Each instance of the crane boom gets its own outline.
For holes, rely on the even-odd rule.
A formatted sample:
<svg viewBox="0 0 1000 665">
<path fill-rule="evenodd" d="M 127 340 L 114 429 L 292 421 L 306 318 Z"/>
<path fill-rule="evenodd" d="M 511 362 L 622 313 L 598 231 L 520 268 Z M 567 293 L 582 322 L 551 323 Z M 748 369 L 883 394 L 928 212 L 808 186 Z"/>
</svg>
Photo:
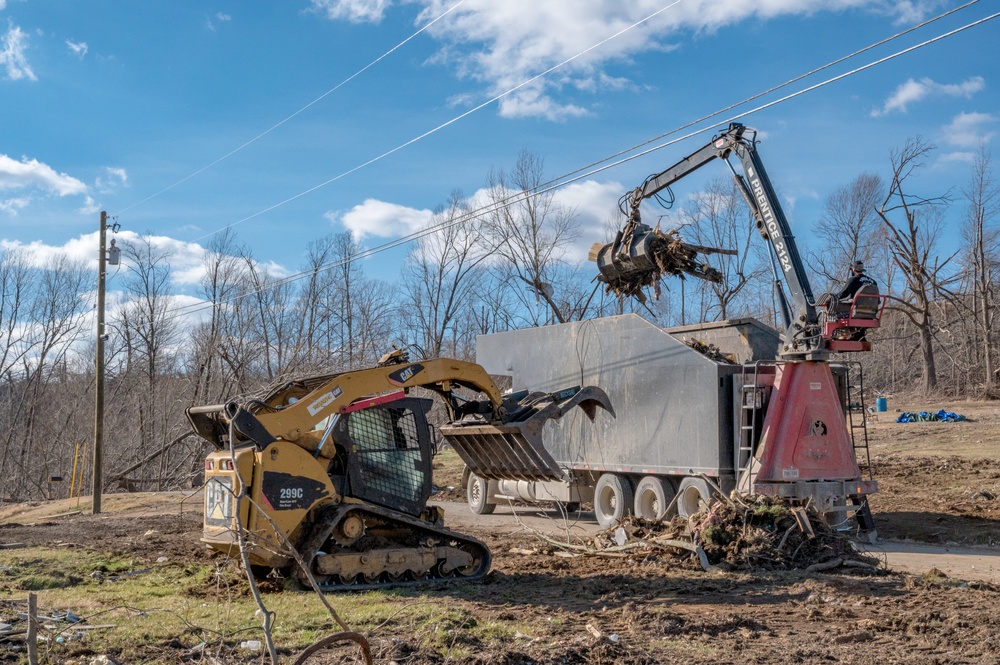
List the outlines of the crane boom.
<svg viewBox="0 0 1000 665">
<path fill-rule="evenodd" d="M 654 261 L 642 260 L 653 254 L 648 244 L 655 234 L 641 222 L 640 206 L 642 202 L 658 194 L 715 159 L 722 159 L 729 166 L 738 187 L 755 218 L 757 230 L 767 242 L 776 265 L 775 276 L 776 290 L 786 329 L 784 356 L 818 358 L 825 353 L 814 296 L 787 219 L 756 149 L 755 131 L 739 123 L 731 123 L 727 129 L 716 136 L 706 145 L 664 170 L 649 177 L 628 196 L 628 220 L 609 251 L 597 260 L 604 280 L 611 284 L 620 283 L 623 272 L 632 271 L 642 273 L 647 282 L 660 277 Z M 739 160 L 743 173 L 738 173 L 728 159 L 733 152 Z M 782 288 L 786 286 L 791 297 L 791 303 Z"/>
</svg>

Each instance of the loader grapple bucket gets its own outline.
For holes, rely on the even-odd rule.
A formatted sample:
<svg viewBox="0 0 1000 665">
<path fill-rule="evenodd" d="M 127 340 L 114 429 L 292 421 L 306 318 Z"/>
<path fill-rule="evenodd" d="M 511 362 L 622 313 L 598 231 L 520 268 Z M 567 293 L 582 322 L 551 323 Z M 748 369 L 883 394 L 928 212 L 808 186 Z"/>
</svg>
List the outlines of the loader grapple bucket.
<svg viewBox="0 0 1000 665">
<path fill-rule="evenodd" d="M 597 387 L 575 387 L 551 393 L 532 393 L 510 406 L 507 419 L 501 422 L 485 422 L 481 420 L 460 421 L 443 426 L 438 430 L 454 448 L 473 474 L 485 479 L 538 481 L 567 479 L 564 472 L 544 447 L 542 440 L 543 425 L 550 420 L 557 420 L 574 407 L 580 406 L 592 421 L 599 406 L 614 415 L 614 411 L 605 392 Z"/>
</svg>

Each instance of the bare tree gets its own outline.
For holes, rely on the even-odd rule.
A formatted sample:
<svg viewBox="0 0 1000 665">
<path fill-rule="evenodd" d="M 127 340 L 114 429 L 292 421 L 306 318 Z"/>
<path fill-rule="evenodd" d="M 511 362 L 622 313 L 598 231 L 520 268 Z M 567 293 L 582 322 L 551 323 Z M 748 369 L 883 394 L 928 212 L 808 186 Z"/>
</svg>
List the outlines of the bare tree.
<svg viewBox="0 0 1000 665">
<path fill-rule="evenodd" d="M 558 278 L 567 246 L 574 240 L 578 227 L 575 212 L 558 204 L 551 193 L 538 191 L 544 181 L 543 162 L 538 156 L 522 150 L 512 171 L 494 171 L 488 177 L 488 194 L 492 208 L 486 224 L 497 261 L 497 267 L 509 282 L 521 283 L 522 288 L 511 287 L 529 321 L 535 325 L 548 320 L 548 316 L 538 316 L 534 303 L 543 303 L 551 317 L 561 323 L 582 315 L 566 306 L 578 299 L 560 299 L 555 290 L 568 282 Z"/>
<path fill-rule="evenodd" d="M 363 356 L 355 352 L 358 335 L 356 317 L 357 306 L 355 298 L 359 289 L 363 287 L 365 279 L 358 257 L 362 248 L 351 232 L 346 232 L 335 235 L 333 241 L 334 262 L 332 270 L 334 291 L 327 303 L 327 312 L 335 337 L 334 347 L 341 367 L 345 369 L 356 369 Z"/>
<path fill-rule="evenodd" d="M 720 282 L 707 282 L 701 285 L 712 297 L 712 302 L 707 304 L 706 318 L 725 320 L 734 314 L 733 309 L 738 298 L 751 283 L 762 278 L 766 273 L 766 266 L 758 260 L 760 255 L 754 248 L 757 234 L 754 219 L 734 181 L 717 177 L 709 183 L 705 190 L 699 193 L 686 209 L 686 217 L 696 243 L 705 246 L 736 250 L 736 255 L 719 254 L 711 256 L 711 263 L 724 276 Z"/>
<path fill-rule="evenodd" d="M 27 485 L 33 486 L 36 492 L 44 494 L 49 464 L 63 454 L 64 432 L 59 428 L 66 404 L 59 404 L 54 409 L 50 391 L 64 371 L 70 351 L 82 337 L 87 308 L 83 295 L 88 283 L 83 265 L 61 254 L 44 267 L 31 269 L 33 280 L 23 323 L 27 328 L 25 343 L 26 352 L 21 356 L 18 387 L 11 396 L 17 424 L 16 448 L 19 452 L 16 457 L 7 458 L 14 462 L 16 477 L 11 484 L 22 489 Z"/>
<path fill-rule="evenodd" d="M 822 215 L 816 226 L 815 231 L 820 247 L 810 254 L 815 273 L 824 278 L 827 283 L 826 290 L 833 290 L 833 285 L 843 280 L 852 261 L 861 260 L 870 265 L 876 262 L 884 253 L 886 234 L 876 210 L 886 197 L 884 180 L 878 174 L 862 173 L 847 185 L 835 189 L 826 199 Z"/>
<path fill-rule="evenodd" d="M 997 268 L 1000 261 L 1000 233 L 996 221 L 1000 208 L 1000 189 L 993 177 L 991 152 L 983 143 L 973 165 L 969 181 L 963 192 L 968 206 L 962 230 L 963 246 L 963 260 L 971 289 L 971 304 L 973 319 L 978 335 L 984 393 L 988 395 L 993 392 L 995 380 L 995 361 L 993 331 L 996 320 L 996 290 Z"/>
<path fill-rule="evenodd" d="M 887 195 L 877 211 L 888 232 L 889 252 L 905 283 L 902 294 L 891 297 L 891 309 L 904 315 L 916 329 L 921 355 L 922 389 L 928 395 L 937 385 L 934 339 L 936 324 L 934 313 L 934 301 L 948 286 L 944 270 L 951 257 L 942 261 L 936 255 L 936 242 L 940 234 L 942 219 L 935 207 L 947 201 L 947 195 L 921 197 L 908 193 L 909 180 L 915 171 L 923 165 L 923 159 L 935 148 L 917 137 L 907 141 L 903 148 L 890 150 L 892 174 Z"/>
<path fill-rule="evenodd" d="M 176 347 L 179 341 L 177 320 L 170 310 L 170 253 L 157 249 L 149 235 L 142 235 L 137 240 L 123 243 L 123 258 L 129 269 L 122 283 L 127 299 L 121 308 L 119 333 L 123 337 L 126 360 L 125 372 L 118 379 L 116 389 L 124 389 L 124 400 L 136 410 L 125 414 L 132 426 L 120 429 L 117 461 L 120 469 L 145 457 L 150 449 L 159 449 L 176 436 L 180 414 L 178 409 L 172 408 L 175 402 L 170 380 L 176 368 Z M 166 456 L 160 456 L 155 488 L 161 489 L 167 460 Z"/>
<path fill-rule="evenodd" d="M 440 357 L 449 335 L 453 341 L 458 337 L 455 327 L 460 323 L 463 311 L 474 304 L 474 282 L 489 254 L 478 220 L 471 220 L 468 207 L 460 191 L 454 191 L 446 206 L 436 212 L 431 225 L 441 228 L 439 232 L 421 237 L 403 265 L 403 310 L 415 337 L 415 344 L 423 357 Z"/>
<path fill-rule="evenodd" d="M 231 302 L 240 293 L 242 278 L 242 265 L 238 257 L 239 250 L 235 234 L 231 229 L 227 229 L 213 237 L 206 247 L 204 262 L 205 272 L 201 282 L 201 295 L 210 305 L 208 320 L 196 326 L 189 351 L 191 355 L 189 374 L 193 383 L 192 398 L 194 403 L 214 403 L 231 393 L 234 382 L 238 384 L 238 379 L 230 370 L 231 366 L 224 362 L 221 353 L 224 332 L 231 314 Z"/>
</svg>

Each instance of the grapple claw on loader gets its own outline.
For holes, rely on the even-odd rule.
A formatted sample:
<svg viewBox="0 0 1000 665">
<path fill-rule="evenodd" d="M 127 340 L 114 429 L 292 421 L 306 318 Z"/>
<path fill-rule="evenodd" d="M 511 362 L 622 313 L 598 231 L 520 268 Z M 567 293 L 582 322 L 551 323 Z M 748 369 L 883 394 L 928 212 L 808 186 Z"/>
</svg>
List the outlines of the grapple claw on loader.
<svg viewBox="0 0 1000 665">
<path fill-rule="evenodd" d="M 537 481 L 566 479 L 565 471 L 560 467 L 544 447 L 542 440 L 542 431 L 546 422 L 559 419 L 578 405 L 592 422 L 599 406 L 615 416 L 615 412 L 606 393 L 595 386 L 582 387 L 578 386 L 550 393 L 530 393 L 508 408 L 508 414 L 501 423 L 487 422 L 481 419 L 465 419 L 439 428 L 440 432 L 459 454 L 471 472 L 481 478 Z"/>
</svg>

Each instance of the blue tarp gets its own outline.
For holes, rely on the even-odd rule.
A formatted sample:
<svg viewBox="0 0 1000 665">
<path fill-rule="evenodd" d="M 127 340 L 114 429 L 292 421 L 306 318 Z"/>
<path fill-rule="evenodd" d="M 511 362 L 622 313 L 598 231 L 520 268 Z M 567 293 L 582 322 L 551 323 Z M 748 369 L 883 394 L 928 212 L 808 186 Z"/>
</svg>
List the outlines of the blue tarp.
<svg viewBox="0 0 1000 665">
<path fill-rule="evenodd" d="M 921 422 L 956 422 L 966 420 L 965 416 L 953 412 L 949 412 L 942 409 L 935 413 L 924 411 L 918 413 L 904 412 L 894 421 L 898 423 Z"/>
</svg>

